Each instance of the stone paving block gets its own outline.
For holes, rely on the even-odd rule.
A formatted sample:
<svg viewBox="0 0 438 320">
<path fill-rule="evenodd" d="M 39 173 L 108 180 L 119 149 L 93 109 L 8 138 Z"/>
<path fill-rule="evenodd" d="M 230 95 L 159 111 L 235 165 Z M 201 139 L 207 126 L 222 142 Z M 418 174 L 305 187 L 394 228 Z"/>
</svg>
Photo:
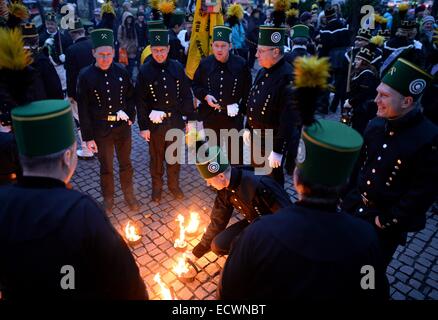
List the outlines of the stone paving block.
<svg viewBox="0 0 438 320">
<path fill-rule="evenodd" d="M 404 294 L 407 294 L 410 290 L 411 292 L 412 288 L 399 281 L 397 282 L 393 285 L 394 287 L 395 288 Z"/>
<path fill-rule="evenodd" d="M 195 294 L 194 292 L 196 298 L 199 300 L 203 300 L 210 294 L 201 287 L 198 287 L 198 289 L 196 289 Z"/>
<path fill-rule="evenodd" d="M 184 287 L 179 291 L 178 290 L 177 294 L 179 298 L 179 299 L 184 300 L 190 300 L 193 296 L 193 294 L 188 288 Z"/>
<path fill-rule="evenodd" d="M 438 300 L 438 290 L 433 290 L 429 293 L 428 298 L 434 300 Z"/>
<path fill-rule="evenodd" d="M 412 267 L 408 266 L 402 266 L 400 269 L 400 271 L 409 276 L 413 274 L 414 270 Z"/>
<path fill-rule="evenodd" d="M 426 283 L 434 289 L 437 289 L 438 291 L 438 282 L 432 279 L 428 279 L 427 278 Z"/>
<path fill-rule="evenodd" d="M 415 290 L 410 291 L 408 295 L 411 298 L 415 300 L 424 300 L 425 296 L 421 293 L 418 291 L 414 289 Z"/>
</svg>

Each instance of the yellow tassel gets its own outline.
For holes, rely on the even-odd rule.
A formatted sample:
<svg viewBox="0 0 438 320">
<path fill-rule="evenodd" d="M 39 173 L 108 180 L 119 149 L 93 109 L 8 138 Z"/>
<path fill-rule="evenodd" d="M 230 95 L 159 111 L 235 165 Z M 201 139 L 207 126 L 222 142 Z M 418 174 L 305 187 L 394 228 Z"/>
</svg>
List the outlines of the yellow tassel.
<svg viewBox="0 0 438 320">
<path fill-rule="evenodd" d="M 380 47 L 384 44 L 385 38 L 382 36 L 376 35 L 378 36 L 375 36 L 370 39 L 370 43 L 372 43 Z"/>
<path fill-rule="evenodd" d="M 164 14 L 171 14 L 173 13 L 175 9 L 175 3 L 174 5 L 173 1 L 165 1 L 158 4 L 158 9 Z"/>
<path fill-rule="evenodd" d="M 300 57 L 295 60 L 294 64 L 294 68 L 295 76 L 294 85 L 298 88 L 327 88 L 328 83 L 329 73 L 330 66 L 328 58 L 319 58 L 315 56 L 309 57 Z"/>
<path fill-rule="evenodd" d="M 374 16 L 375 22 L 379 24 L 383 24 L 387 23 L 387 19 L 382 16 L 378 14 L 375 14 Z"/>
<path fill-rule="evenodd" d="M 29 13 L 27 7 L 22 4 L 18 2 L 15 2 L 8 6 L 9 10 L 9 13 L 14 16 L 23 20 L 27 19 L 29 17 Z"/>
<path fill-rule="evenodd" d="M 287 11 L 290 7 L 290 2 L 287 0 L 276 0 L 274 3 L 274 10 L 279 11 Z"/>
<path fill-rule="evenodd" d="M 149 3 L 150 7 L 158 10 L 159 9 L 158 7 L 160 3 L 160 0 L 149 0 Z"/>
<path fill-rule="evenodd" d="M 290 3 L 293 4 L 298 4 L 299 2 L 299 0 L 290 0 Z"/>
<path fill-rule="evenodd" d="M 31 53 L 24 49 L 24 45 L 22 36 L 21 32 L 18 28 L 12 29 L 8 29 L 0 28 L 0 69 L 21 70 L 27 66 L 32 63 Z"/>
<path fill-rule="evenodd" d="M 403 12 L 408 10 L 409 8 L 409 4 L 405 3 L 403 3 L 398 6 L 398 10 Z"/>
<path fill-rule="evenodd" d="M 111 1 L 107 1 L 109 2 L 104 3 L 101 8 L 101 15 L 103 15 L 105 13 L 111 14 L 115 15 L 115 12 Z"/>
<path fill-rule="evenodd" d="M 240 4 L 236 3 L 234 3 L 229 6 L 227 10 L 227 16 L 232 17 L 230 16 L 234 16 L 238 18 L 238 20 L 242 20 L 244 16 L 244 12 L 243 8 Z"/>
<path fill-rule="evenodd" d="M 286 11 L 286 17 L 298 17 L 299 15 L 299 10 L 295 9 L 290 9 Z"/>
</svg>

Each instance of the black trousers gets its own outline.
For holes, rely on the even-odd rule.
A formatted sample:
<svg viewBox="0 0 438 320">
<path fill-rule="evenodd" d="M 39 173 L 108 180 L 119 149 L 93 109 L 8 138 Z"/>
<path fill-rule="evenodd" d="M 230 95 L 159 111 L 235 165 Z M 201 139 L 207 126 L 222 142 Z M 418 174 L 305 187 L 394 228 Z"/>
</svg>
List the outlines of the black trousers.
<svg viewBox="0 0 438 320">
<path fill-rule="evenodd" d="M 340 102 L 341 104 L 341 108 L 342 108 L 345 101 L 346 91 L 346 81 L 344 71 L 341 69 L 335 69 L 333 72 L 334 83 L 335 89 L 335 93 L 329 110 L 335 113 Z"/>
<path fill-rule="evenodd" d="M 223 255 L 228 255 L 230 251 L 232 245 L 235 240 L 237 240 L 240 234 L 250 223 L 246 220 L 242 220 L 227 228 L 218 234 L 212 241 L 211 246 L 211 250 L 216 254 L 220 256 Z"/>
<path fill-rule="evenodd" d="M 114 180 L 113 167 L 114 149 L 116 154 L 119 165 L 119 174 L 122 191 L 126 200 L 134 196 L 133 185 L 133 170 L 130 157 L 131 153 L 132 138 L 131 137 L 131 128 L 127 124 L 123 124 L 114 128 L 113 128 L 110 134 L 104 137 L 100 137 L 95 139 L 98 149 L 98 157 L 100 164 L 100 178 L 102 194 L 106 202 L 114 203 Z"/>
<path fill-rule="evenodd" d="M 152 179 L 152 188 L 157 191 L 161 190 L 163 185 L 164 165 L 166 149 L 173 143 L 175 142 L 176 138 L 172 141 L 165 141 L 165 137 L 167 130 L 171 129 L 174 127 L 163 124 L 154 130 L 151 134 L 149 145 L 150 161 L 150 171 Z M 167 180 L 169 190 L 175 190 L 179 188 L 180 163 L 170 164 L 166 162 Z"/>
</svg>

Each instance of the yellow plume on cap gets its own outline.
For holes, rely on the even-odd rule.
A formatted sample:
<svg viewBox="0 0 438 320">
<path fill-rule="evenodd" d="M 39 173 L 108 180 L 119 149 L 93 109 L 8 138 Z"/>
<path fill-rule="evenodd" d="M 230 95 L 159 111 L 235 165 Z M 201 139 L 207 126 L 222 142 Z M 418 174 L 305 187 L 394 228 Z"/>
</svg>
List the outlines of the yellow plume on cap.
<svg viewBox="0 0 438 320">
<path fill-rule="evenodd" d="M 244 12 L 243 8 L 240 4 L 236 3 L 234 3 L 229 6 L 227 10 L 227 16 L 234 16 L 238 18 L 238 20 L 242 20 L 244 16 Z"/>
<path fill-rule="evenodd" d="M 163 1 L 158 4 L 158 9 L 164 14 L 171 14 L 173 13 L 175 9 L 175 5 L 173 1 Z"/>
<path fill-rule="evenodd" d="M 398 8 L 399 11 L 407 11 L 409 8 L 409 4 L 405 3 L 403 3 L 399 5 Z"/>
<path fill-rule="evenodd" d="M 9 13 L 14 16 L 23 20 L 27 19 L 29 17 L 29 13 L 27 7 L 22 4 L 23 3 L 18 2 L 14 2 L 8 6 L 9 10 Z"/>
<path fill-rule="evenodd" d="M 22 36 L 21 32 L 18 28 L 10 29 L 0 28 L 0 69 L 18 70 L 22 70 L 27 66 L 32 63 L 31 53 L 24 49 L 24 45 Z"/>
<path fill-rule="evenodd" d="M 160 3 L 160 0 L 149 0 L 149 3 L 150 7 L 158 10 L 159 9 L 158 7 Z"/>
<path fill-rule="evenodd" d="M 295 87 L 300 88 L 327 88 L 329 76 L 330 76 L 329 70 L 330 66 L 328 58 L 319 58 L 315 56 L 309 57 L 300 57 L 295 60 L 294 65 L 295 78 L 294 83 Z"/>
<path fill-rule="evenodd" d="M 115 12 L 111 1 L 108 1 L 102 5 L 101 10 L 101 14 L 102 16 L 105 12 L 106 13 L 115 15 Z"/>
<path fill-rule="evenodd" d="M 374 17 L 375 21 L 379 24 L 383 24 L 387 23 L 387 19 L 382 16 L 379 14 L 375 14 Z"/>
<path fill-rule="evenodd" d="M 377 35 L 375 36 L 374 36 L 370 39 L 370 43 L 372 43 L 380 47 L 384 44 L 385 40 L 385 38 L 383 36 Z"/>
<path fill-rule="evenodd" d="M 290 0 L 290 3 L 293 4 L 298 4 L 299 2 L 299 0 Z"/>
<path fill-rule="evenodd" d="M 298 17 L 299 15 L 299 10 L 297 9 L 290 9 L 286 11 L 286 17 Z"/>
<path fill-rule="evenodd" d="M 274 10 L 279 11 L 287 11 L 290 7 L 290 2 L 287 0 L 276 0 L 274 3 Z"/>
</svg>

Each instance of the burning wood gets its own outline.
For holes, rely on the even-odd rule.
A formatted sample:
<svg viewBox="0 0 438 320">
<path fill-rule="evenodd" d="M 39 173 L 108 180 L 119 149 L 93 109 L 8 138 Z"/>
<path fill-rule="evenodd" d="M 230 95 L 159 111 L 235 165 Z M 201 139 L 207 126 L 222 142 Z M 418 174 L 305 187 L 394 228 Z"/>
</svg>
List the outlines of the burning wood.
<svg viewBox="0 0 438 320">
<path fill-rule="evenodd" d="M 179 280 L 183 282 L 192 282 L 195 278 L 198 272 L 197 268 L 195 266 L 192 262 L 189 264 L 185 253 L 183 253 L 178 259 L 176 264 L 172 271 L 176 274 Z"/>
<path fill-rule="evenodd" d="M 160 293 L 162 297 L 163 300 L 174 300 L 170 289 L 167 286 L 161 279 L 160 273 L 157 273 L 154 277 L 154 281 L 159 285 L 160 289 Z"/>
<path fill-rule="evenodd" d="M 129 221 L 125 227 L 124 229 L 125 235 L 126 240 L 131 244 L 135 244 L 136 243 L 141 239 L 141 235 L 139 235 L 138 231 L 135 225 L 133 224 Z"/>
<path fill-rule="evenodd" d="M 187 247 L 187 243 L 185 240 L 185 233 L 184 220 L 184 216 L 180 214 L 177 217 L 176 221 L 180 222 L 179 223 L 179 238 L 176 239 L 174 243 L 174 247 L 178 250 L 183 251 L 185 251 Z"/>
<path fill-rule="evenodd" d="M 197 235 L 200 223 L 200 217 L 199 213 L 195 212 L 190 212 L 190 218 L 189 223 L 185 231 L 187 236 L 195 236 Z"/>
</svg>

